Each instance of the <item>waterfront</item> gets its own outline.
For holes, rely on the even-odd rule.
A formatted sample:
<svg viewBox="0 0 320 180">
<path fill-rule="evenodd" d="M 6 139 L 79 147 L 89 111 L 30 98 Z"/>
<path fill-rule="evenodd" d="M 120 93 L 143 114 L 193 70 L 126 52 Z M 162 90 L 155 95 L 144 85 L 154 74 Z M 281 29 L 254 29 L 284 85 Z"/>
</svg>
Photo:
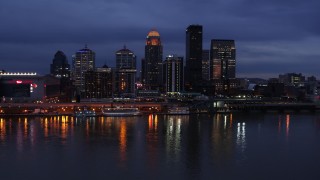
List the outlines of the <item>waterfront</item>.
<svg viewBox="0 0 320 180">
<path fill-rule="evenodd" d="M 144 179 L 148 178 L 157 179 L 319 179 L 318 167 L 320 160 L 319 152 L 320 148 L 320 114 L 310 113 L 235 113 L 227 114 L 178 116 L 156 115 L 133 117 L 94 117 L 82 119 L 66 116 L 38 117 L 0 117 L 0 165 L 1 179 L 124 179 Z"/>
</svg>

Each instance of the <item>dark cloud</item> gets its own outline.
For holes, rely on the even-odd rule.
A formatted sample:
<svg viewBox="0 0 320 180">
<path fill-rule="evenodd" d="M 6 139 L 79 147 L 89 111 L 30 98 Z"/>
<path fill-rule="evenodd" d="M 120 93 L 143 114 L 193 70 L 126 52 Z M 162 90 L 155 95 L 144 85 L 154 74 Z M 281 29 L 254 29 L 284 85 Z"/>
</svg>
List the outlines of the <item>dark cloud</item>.
<svg viewBox="0 0 320 180">
<path fill-rule="evenodd" d="M 185 55 L 185 28 L 190 24 L 202 24 L 204 29 L 204 49 L 209 49 L 211 38 L 236 39 L 238 72 L 244 75 L 268 74 L 301 70 L 302 73 L 313 73 L 319 77 L 317 67 L 320 56 L 317 49 L 320 45 L 320 25 L 317 21 L 320 17 L 320 1 L 314 0 L 267 0 L 177 0 L 173 1 L 165 0 L 161 1 L 139 0 L 132 1 L 128 0 L 34 0 L 30 1 L 20 0 L 0 1 L 0 20 L 1 24 L 0 33 L 0 55 L 2 59 L 0 63 L 0 68 L 10 71 L 37 71 L 44 74 L 49 72 L 49 66 L 56 51 L 61 50 L 65 52 L 71 64 L 71 56 L 86 43 L 97 53 L 97 65 L 107 64 L 114 65 L 114 52 L 119 49 L 125 44 L 136 53 L 139 59 L 144 56 L 144 45 L 145 37 L 150 29 L 155 28 L 160 32 L 164 48 L 164 55 L 172 54 Z M 286 64 L 287 66 L 274 67 L 274 63 Z"/>
</svg>

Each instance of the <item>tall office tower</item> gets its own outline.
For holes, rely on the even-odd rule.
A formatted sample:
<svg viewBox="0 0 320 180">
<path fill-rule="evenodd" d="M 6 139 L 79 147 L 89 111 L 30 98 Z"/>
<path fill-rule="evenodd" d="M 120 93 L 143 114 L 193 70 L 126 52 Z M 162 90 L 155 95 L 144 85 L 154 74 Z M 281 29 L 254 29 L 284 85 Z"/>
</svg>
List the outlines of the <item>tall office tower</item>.
<svg viewBox="0 0 320 180">
<path fill-rule="evenodd" d="M 116 52 L 116 68 L 121 69 L 136 69 L 136 58 L 135 54 L 124 46 L 124 48 Z"/>
<path fill-rule="evenodd" d="M 136 58 L 135 54 L 124 46 L 124 48 L 116 52 L 116 58 L 115 87 L 115 95 L 120 96 L 131 97 L 135 96 L 135 92 L 136 72 L 137 72 L 136 67 Z"/>
<path fill-rule="evenodd" d="M 96 68 L 96 70 L 95 71 L 91 70 L 85 72 L 85 93 L 84 97 L 89 99 L 94 98 L 111 98 L 113 95 L 113 82 L 112 69 L 105 65 L 104 66 L 100 68 Z"/>
<path fill-rule="evenodd" d="M 167 93 L 179 92 L 183 91 L 183 57 L 179 57 L 172 55 L 168 55 L 170 56 L 167 56 L 165 61 L 164 62 L 164 69 L 165 85 L 165 89 Z"/>
<path fill-rule="evenodd" d="M 52 75 L 56 77 L 60 77 L 58 78 L 64 77 L 69 78 L 70 76 L 70 64 L 69 66 L 68 61 L 66 55 L 61 51 L 57 51 L 54 57 L 52 64 L 50 66 L 50 71 L 51 75 Z"/>
<path fill-rule="evenodd" d="M 208 50 L 203 50 L 202 53 L 202 79 L 206 81 L 209 81 L 210 79 L 210 51 Z"/>
<path fill-rule="evenodd" d="M 93 71 L 95 68 L 95 52 L 94 52 L 86 47 L 88 46 L 86 44 L 85 48 L 78 51 L 77 51 L 75 55 L 73 55 L 73 68 L 72 73 L 75 87 L 77 91 L 77 95 L 79 95 L 82 97 L 86 97 L 84 96 L 85 92 L 85 73 L 88 71 Z"/>
<path fill-rule="evenodd" d="M 210 58 L 211 62 L 211 70 L 210 75 L 212 81 L 213 79 L 216 83 L 216 92 L 227 92 L 232 88 L 236 86 L 235 76 L 236 56 L 236 51 L 235 44 L 234 40 L 228 40 L 213 39 L 211 42 Z"/>
<path fill-rule="evenodd" d="M 71 101 L 72 95 L 72 86 L 70 76 L 70 66 L 67 59 L 66 55 L 61 51 L 57 51 L 55 55 L 52 63 L 50 66 L 50 74 L 55 77 L 58 78 L 59 78 L 60 84 L 60 86 L 58 90 L 55 88 L 58 92 L 60 92 L 59 98 L 60 102 L 66 102 Z M 47 91 L 49 88 L 48 86 Z"/>
<path fill-rule="evenodd" d="M 162 64 L 163 50 L 163 48 L 161 44 L 160 35 L 157 31 L 153 30 L 148 33 L 148 34 L 146 38 L 145 53 L 145 58 L 143 62 L 142 60 L 142 70 L 143 70 L 142 74 L 144 79 L 143 78 L 143 82 L 144 84 L 146 89 L 151 90 L 162 90 L 163 88 Z"/>
<path fill-rule="evenodd" d="M 200 25 L 190 25 L 186 30 L 186 67 L 185 72 L 186 70 L 185 76 L 186 90 L 189 91 L 200 91 L 199 87 L 199 83 L 203 82 L 202 81 L 202 30 L 202 26 Z"/>
</svg>

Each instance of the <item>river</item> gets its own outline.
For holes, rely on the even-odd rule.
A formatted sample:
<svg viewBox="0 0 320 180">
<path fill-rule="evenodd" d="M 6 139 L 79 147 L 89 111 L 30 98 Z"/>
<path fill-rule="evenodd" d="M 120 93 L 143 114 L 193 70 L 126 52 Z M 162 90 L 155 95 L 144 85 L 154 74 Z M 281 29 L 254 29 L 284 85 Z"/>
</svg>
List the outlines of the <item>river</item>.
<svg viewBox="0 0 320 180">
<path fill-rule="evenodd" d="M 81 119 L 67 116 L 37 117 L 0 117 L 0 180 L 15 179 L 170 179 L 320 179 L 319 167 L 320 163 L 320 114 L 302 113 L 234 113 L 230 114 L 168 116 L 170 115 L 155 115 L 132 117 L 94 117 Z"/>
</svg>

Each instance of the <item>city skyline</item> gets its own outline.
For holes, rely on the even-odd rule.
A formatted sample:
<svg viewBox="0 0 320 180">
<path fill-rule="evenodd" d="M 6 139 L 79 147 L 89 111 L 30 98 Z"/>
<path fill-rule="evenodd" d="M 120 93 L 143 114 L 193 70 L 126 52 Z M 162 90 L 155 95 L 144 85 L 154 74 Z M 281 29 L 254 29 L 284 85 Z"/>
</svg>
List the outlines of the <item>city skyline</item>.
<svg viewBox="0 0 320 180">
<path fill-rule="evenodd" d="M 263 78 L 276 77 L 280 74 L 290 72 L 302 73 L 308 75 L 314 75 L 319 78 L 320 74 L 317 67 L 320 54 L 317 50 L 320 44 L 320 39 L 316 20 L 320 15 L 316 8 L 320 2 L 310 0 L 302 2 L 298 1 L 290 1 L 290 5 L 284 1 L 257 1 L 253 3 L 246 0 L 242 1 L 202 1 L 198 3 L 194 1 L 177 1 L 169 3 L 165 1 L 157 2 L 157 8 L 152 8 L 151 3 L 141 0 L 133 2 L 121 1 L 60 1 L 34 1 L 26 3 L 20 0 L 1 2 L 1 14 L 0 19 L 3 25 L 0 31 L 0 55 L 2 59 L 0 63 L 0 68 L 9 71 L 35 71 L 41 74 L 49 74 L 51 61 L 54 54 L 59 50 L 64 52 L 71 64 L 73 53 L 87 44 L 89 48 L 96 52 L 97 68 L 105 63 L 109 66 L 115 66 L 114 52 L 124 45 L 131 49 L 137 56 L 137 67 L 140 67 L 141 60 L 144 56 L 144 43 L 147 32 L 154 28 L 161 34 L 162 42 L 164 48 L 163 56 L 174 54 L 185 57 L 185 29 L 191 24 L 198 24 L 203 26 L 203 49 L 209 49 L 211 39 L 235 39 L 237 48 L 237 77 L 259 77 Z"/>
</svg>

